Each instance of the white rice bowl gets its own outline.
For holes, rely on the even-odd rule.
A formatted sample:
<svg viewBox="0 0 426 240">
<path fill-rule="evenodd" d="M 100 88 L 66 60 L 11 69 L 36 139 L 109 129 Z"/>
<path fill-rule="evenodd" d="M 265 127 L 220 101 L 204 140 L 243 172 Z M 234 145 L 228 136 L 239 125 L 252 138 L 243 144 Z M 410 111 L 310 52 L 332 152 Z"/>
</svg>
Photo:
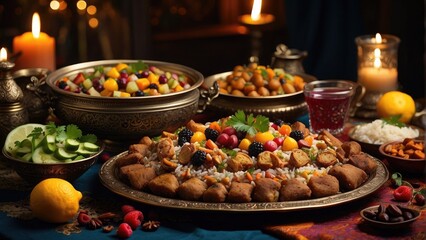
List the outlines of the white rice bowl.
<svg viewBox="0 0 426 240">
<path fill-rule="evenodd" d="M 357 141 L 367 143 L 380 145 L 381 144 L 394 141 L 401 141 L 406 138 L 417 138 L 419 135 L 419 130 L 409 127 L 400 127 L 388 124 L 384 121 L 379 119 L 369 123 L 360 125 L 356 127 L 351 136 L 351 138 Z"/>
</svg>

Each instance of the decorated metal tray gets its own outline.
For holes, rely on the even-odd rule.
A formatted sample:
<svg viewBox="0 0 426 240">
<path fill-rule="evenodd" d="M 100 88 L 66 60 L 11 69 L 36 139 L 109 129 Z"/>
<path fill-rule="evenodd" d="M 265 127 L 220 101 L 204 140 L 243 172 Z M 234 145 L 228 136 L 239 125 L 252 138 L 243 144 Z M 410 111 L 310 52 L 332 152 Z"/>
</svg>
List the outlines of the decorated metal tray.
<svg viewBox="0 0 426 240">
<path fill-rule="evenodd" d="M 103 185 L 113 192 L 117 194 L 140 203 L 163 207 L 178 209 L 210 211 L 246 212 L 267 211 L 287 211 L 306 210 L 332 206 L 356 200 L 365 197 L 374 192 L 386 182 L 389 176 L 389 172 L 383 163 L 379 159 L 373 158 L 377 163 L 378 167 L 375 173 L 371 174 L 368 180 L 361 186 L 354 190 L 337 194 L 332 196 L 321 198 L 297 201 L 275 202 L 267 202 L 262 203 L 258 202 L 242 203 L 213 203 L 190 201 L 160 197 L 149 193 L 133 189 L 119 178 L 115 164 L 118 158 L 128 153 L 123 152 L 108 160 L 101 168 L 99 173 L 100 179 Z"/>
</svg>

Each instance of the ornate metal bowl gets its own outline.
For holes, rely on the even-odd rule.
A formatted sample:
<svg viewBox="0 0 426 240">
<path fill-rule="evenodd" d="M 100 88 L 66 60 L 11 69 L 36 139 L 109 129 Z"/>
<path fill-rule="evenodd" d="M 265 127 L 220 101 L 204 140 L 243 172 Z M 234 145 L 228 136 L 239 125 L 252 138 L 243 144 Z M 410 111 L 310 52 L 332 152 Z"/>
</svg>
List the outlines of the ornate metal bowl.
<svg viewBox="0 0 426 240">
<path fill-rule="evenodd" d="M 89 157 L 79 160 L 69 162 L 53 163 L 35 163 L 21 160 L 14 157 L 8 152 L 3 148 L 2 150 L 3 156 L 0 155 L 1 160 L 2 160 L 16 171 L 18 175 L 28 182 L 28 183 L 35 184 L 45 179 L 50 178 L 59 178 L 64 179 L 68 181 L 72 181 L 78 178 L 84 173 L 95 163 L 99 156 L 104 150 L 103 144 L 99 152 Z"/>
<path fill-rule="evenodd" d="M 307 105 L 304 99 L 303 91 L 282 95 L 259 97 L 238 96 L 220 93 L 218 97 L 214 99 L 208 107 L 208 109 L 222 116 L 228 116 L 233 114 L 238 110 L 242 110 L 247 113 L 252 113 L 255 115 L 260 114 L 268 117 L 273 120 L 280 119 L 290 122 L 294 121 L 299 117 L 308 113 Z M 224 78 L 232 72 L 225 72 L 210 76 L 205 79 L 205 86 L 210 86 L 219 79 Z M 317 79 L 314 76 L 306 74 L 297 74 L 301 76 L 306 83 Z"/>
<path fill-rule="evenodd" d="M 187 122 L 198 112 L 202 112 L 212 99 L 217 96 L 218 92 L 217 84 L 207 89 L 201 89 L 204 79 L 202 74 L 195 70 L 185 66 L 172 63 L 155 61 L 143 60 L 146 64 L 155 66 L 167 71 L 183 73 L 193 80 L 191 87 L 182 91 L 178 92 L 155 96 L 149 96 L 125 98 L 101 97 L 74 93 L 65 91 L 55 86 L 55 81 L 64 76 L 68 76 L 98 66 L 114 66 L 119 63 L 133 63 L 141 60 L 104 60 L 102 61 L 86 62 L 65 67 L 55 71 L 48 76 L 46 80 L 47 85 L 53 90 L 54 98 L 52 105 L 54 112 L 60 120 L 69 123 L 73 123 L 81 127 L 82 131 L 92 132 L 102 139 L 120 143 L 136 141 L 145 135 L 152 136 L 160 135 L 164 131 L 173 131 Z"/>
</svg>

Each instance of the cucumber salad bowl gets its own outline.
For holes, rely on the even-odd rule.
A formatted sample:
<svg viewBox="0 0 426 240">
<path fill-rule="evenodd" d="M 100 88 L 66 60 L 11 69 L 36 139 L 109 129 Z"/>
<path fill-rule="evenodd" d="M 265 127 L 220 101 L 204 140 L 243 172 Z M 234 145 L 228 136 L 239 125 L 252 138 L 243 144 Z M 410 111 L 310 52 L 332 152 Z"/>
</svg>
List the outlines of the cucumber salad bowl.
<svg viewBox="0 0 426 240">
<path fill-rule="evenodd" d="M 2 150 L 5 162 L 13 168 L 19 176 L 29 183 L 34 184 L 48 178 L 60 178 L 68 181 L 72 181 L 78 178 L 94 164 L 104 149 L 104 145 L 97 138 L 94 134 L 89 134 L 83 135 L 81 130 L 75 124 L 57 126 L 53 123 L 48 123 L 47 125 L 30 123 L 18 127 L 12 130 L 8 135 Z"/>
</svg>

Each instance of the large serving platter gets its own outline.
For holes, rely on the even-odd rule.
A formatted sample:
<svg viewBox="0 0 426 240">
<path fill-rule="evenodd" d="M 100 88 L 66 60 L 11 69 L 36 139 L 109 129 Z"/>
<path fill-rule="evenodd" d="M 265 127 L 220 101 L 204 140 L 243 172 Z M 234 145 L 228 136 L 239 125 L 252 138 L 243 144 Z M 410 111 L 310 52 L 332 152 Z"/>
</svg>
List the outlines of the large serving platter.
<svg viewBox="0 0 426 240">
<path fill-rule="evenodd" d="M 99 174 L 102 184 L 114 193 L 135 201 L 141 203 L 162 207 L 177 209 L 209 211 L 244 212 L 269 211 L 287 211 L 306 210 L 333 206 L 356 200 L 367 196 L 373 193 L 385 183 L 389 177 L 389 173 L 385 165 L 375 157 L 374 159 L 377 163 L 378 167 L 375 173 L 371 174 L 368 180 L 363 185 L 356 189 L 348 192 L 341 193 L 327 197 L 314 199 L 297 201 L 278 202 L 262 203 L 258 202 L 242 203 L 210 203 L 167 198 L 158 196 L 145 192 L 133 189 L 118 177 L 116 163 L 117 159 L 126 154 L 127 151 L 114 156 L 104 163 L 100 170 Z"/>
</svg>

